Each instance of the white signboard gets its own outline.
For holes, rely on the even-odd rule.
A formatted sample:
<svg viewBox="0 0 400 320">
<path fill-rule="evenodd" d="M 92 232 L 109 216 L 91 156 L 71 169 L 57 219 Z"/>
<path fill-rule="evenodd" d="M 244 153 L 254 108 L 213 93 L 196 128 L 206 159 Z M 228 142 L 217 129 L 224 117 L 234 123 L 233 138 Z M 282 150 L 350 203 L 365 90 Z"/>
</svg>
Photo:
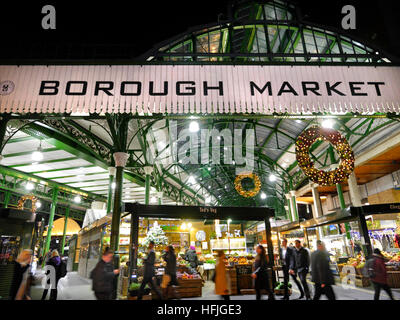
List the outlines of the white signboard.
<svg viewBox="0 0 400 320">
<path fill-rule="evenodd" d="M 292 113 L 331 112 L 335 113 L 354 112 L 366 113 L 373 112 L 399 112 L 400 104 L 400 67 L 330 66 L 223 66 L 178 65 L 81 66 L 69 66 L 0 66 L 0 112 L 11 112 L 26 113 L 30 112 L 51 113 L 136 113 L 143 114 L 164 113 L 177 114 L 200 113 L 255 113 L 266 114 L 287 112 Z"/>
</svg>

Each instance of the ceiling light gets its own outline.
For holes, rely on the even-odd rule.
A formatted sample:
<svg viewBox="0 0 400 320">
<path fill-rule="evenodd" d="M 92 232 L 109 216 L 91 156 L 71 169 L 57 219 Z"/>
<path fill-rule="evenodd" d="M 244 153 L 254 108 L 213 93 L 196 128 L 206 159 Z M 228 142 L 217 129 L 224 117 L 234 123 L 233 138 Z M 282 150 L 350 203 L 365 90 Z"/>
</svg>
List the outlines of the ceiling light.
<svg viewBox="0 0 400 320">
<path fill-rule="evenodd" d="M 262 200 L 263 200 L 267 198 L 267 196 L 263 191 L 260 196 Z"/>
<path fill-rule="evenodd" d="M 277 178 L 274 174 L 271 174 L 269 177 L 269 181 L 271 182 L 275 182 Z"/>
<path fill-rule="evenodd" d="M 191 121 L 189 127 L 189 131 L 195 133 L 193 132 L 198 132 L 199 130 L 199 125 L 197 121 Z"/>
<path fill-rule="evenodd" d="M 34 184 L 30 182 L 27 182 L 25 186 L 25 189 L 28 190 L 33 190 L 34 188 Z"/>
<path fill-rule="evenodd" d="M 209 197 L 208 196 L 205 200 L 206 205 L 207 204 L 211 202 L 211 198 Z"/>
<path fill-rule="evenodd" d="M 36 208 L 40 208 L 42 205 L 43 204 L 39 201 L 36 201 Z"/>
<path fill-rule="evenodd" d="M 73 200 L 74 200 L 75 203 L 80 203 L 81 201 L 81 197 L 78 195 L 76 195 Z"/>
<path fill-rule="evenodd" d="M 300 123 L 298 124 L 302 123 L 302 121 L 298 119 L 297 118 L 296 123 Z"/>
<path fill-rule="evenodd" d="M 192 185 L 196 183 L 196 180 L 194 176 L 189 176 L 188 181 L 187 179 L 187 183 Z"/>
<path fill-rule="evenodd" d="M 31 158 L 32 160 L 36 162 L 39 161 L 43 160 L 43 154 L 40 147 L 37 150 L 32 153 Z"/>
<path fill-rule="evenodd" d="M 323 128 L 330 129 L 332 129 L 334 125 L 334 124 L 333 120 L 329 119 L 325 119 L 327 120 L 323 120 L 321 124 Z"/>
</svg>

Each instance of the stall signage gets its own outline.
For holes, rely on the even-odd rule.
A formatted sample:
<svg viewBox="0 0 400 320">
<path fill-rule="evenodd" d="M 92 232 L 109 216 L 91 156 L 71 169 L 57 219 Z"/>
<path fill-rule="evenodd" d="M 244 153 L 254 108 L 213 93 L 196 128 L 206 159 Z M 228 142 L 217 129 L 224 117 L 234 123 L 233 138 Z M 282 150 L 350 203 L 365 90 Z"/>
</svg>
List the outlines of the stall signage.
<svg viewBox="0 0 400 320">
<path fill-rule="evenodd" d="M 390 204 L 381 204 L 364 206 L 362 207 L 363 213 L 367 215 L 374 214 L 396 213 L 400 213 L 400 203 L 394 203 Z"/>
<path fill-rule="evenodd" d="M 199 211 L 202 213 L 210 213 L 217 214 L 217 208 L 207 207 L 199 207 Z"/>
<path fill-rule="evenodd" d="M 183 65 L 120 65 L 108 66 L 102 65 L 70 66 L 0 66 L 0 112 L 43 113 L 167 113 L 171 114 L 206 113 L 250 113 L 271 114 L 275 113 L 346 112 L 368 113 L 373 112 L 400 112 L 400 67 L 336 66 L 281 66 Z"/>
</svg>

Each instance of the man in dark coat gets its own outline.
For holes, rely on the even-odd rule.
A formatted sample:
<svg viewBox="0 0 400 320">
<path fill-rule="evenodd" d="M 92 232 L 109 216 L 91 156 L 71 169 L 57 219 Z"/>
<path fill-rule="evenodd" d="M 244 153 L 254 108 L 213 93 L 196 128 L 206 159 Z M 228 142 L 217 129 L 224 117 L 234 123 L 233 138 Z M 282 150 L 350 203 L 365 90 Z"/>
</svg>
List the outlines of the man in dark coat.
<svg viewBox="0 0 400 320">
<path fill-rule="evenodd" d="M 304 298 L 304 294 L 307 300 L 311 299 L 310 291 L 308 286 L 306 277 L 309 271 L 310 261 L 310 256 L 307 250 L 303 248 L 300 241 L 296 239 L 295 243 L 294 256 L 295 264 L 295 268 L 289 271 L 293 278 L 293 279 L 297 278 L 297 274 L 299 276 L 303 289 L 299 298 L 300 299 Z"/>
<path fill-rule="evenodd" d="M 186 260 L 189 262 L 191 268 L 196 269 L 198 265 L 198 257 L 194 246 L 190 246 L 190 249 L 186 252 L 185 259 Z"/>
<path fill-rule="evenodd" d="M 329 300 L 336 300 L 334 292 L 332 286 L 335 282 L 334 281 L 334 277 L 330 269 L 329 264 L 330 259 L 328 254 L 322 241 L 318 240 L 317 243 L 317 250 L 311 254 L 311 260 L 312 280 L 315 285 L 315 289 L 314 300 L 319 300 L 322 294 L 325 294 Z"/>
<path fill-rule="evenodd" d="M 161 291 L 157 286 L 155 283 L 154 279 L 155 273 L 154 267 L 156 256 L 155 257 L 154 247 L 155 243 L 151 240 L 148 247 L 148 252 L 147 256 L 144 260 L 144 272 L 143 279 L 141 285 L 139 289 L 138 298 L 138 300 L 141 300 L 143 295 L 145 286 L 149 284 L 151 288 L 152 289 L 156 292 L 160 299 L 162 299 L 162 295 Z"/>
<path fill-rule="evenodd" d="M 101 259 L 97 264 L 96 267 L 92 270 L 90 278 L 92 279 L 92 288 L 98 300 L 112 300 L 112 295 L 114 288 L 114 281 L 115 277 L 119 274 L 119 269 L 115 269 L 112 263 L 113 255 L 112 251 L 106 250 L 103 255 Z"/>
<path fill-rule="evenodd" d="M 284 277 L 284 295 L 282 299 L 285 300 L 289 300 L 288 284 L 289 280 L 289 271 L 295 269 L 294 250 L 293 248 L 287 246 L 288 242 L 287 239 L 283 239 L 279 253 L 280 253 L 280 257 L 282 264 L 282 269 Z M 293 274 L 292 276 L 293 280 L 296 284 L 300 291 L 301 292 L 303 292 L 303 289 L 300 283 L 297 278 Z"/>
</svg>

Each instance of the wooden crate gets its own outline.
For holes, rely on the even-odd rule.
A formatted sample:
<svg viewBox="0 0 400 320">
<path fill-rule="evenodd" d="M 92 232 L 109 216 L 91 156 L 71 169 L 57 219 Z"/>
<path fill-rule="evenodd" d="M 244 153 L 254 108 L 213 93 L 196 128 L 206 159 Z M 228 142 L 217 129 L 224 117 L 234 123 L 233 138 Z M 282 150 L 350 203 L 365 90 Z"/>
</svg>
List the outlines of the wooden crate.
<svg viewBox="0 0 400 320">
<path fill-rule="evenodd" d="M 245 289 L 252 289 L 253 287 L 253 279 L 251 276 L 251 274 L 245 275 L 238 275 L 237 279 L 238 287 L 240 290 Z"/>
<path fill-rule="evenodd" d="M 345 273 L 341 272 L 343 273 L 340 273 L 340 280 L 342 281 L 343 278 L 347 276 L 348 278 L 348 282 L 346 283 L 350 285 L 354 280 L 355 285 L 358 287 L 369 287 L 371 284 L 369 278 L 361 275 L 355 274 Z"/>
<path fill-rule="evenodd" d="M 388 285 L 392 288 L 400 288 L 400 271 L 387 271 L 388 281 Z"/>
<path fill-rule="evenodd" d="M 199 287 L 177 287 L 176 290 L 180 297 L 182 298 L 197 297 L 201 297 L 202 295 L 202 288 L 201 286 Z"/>
<path fill-rule="evenodd" d="M 197 287 L 195 288 L 204 286 L 203 285 L 203 280 L 201 279 L 178 279 L 177 282 L 179 287 L 186 287 L 188 288 Z"/>
</svg>

